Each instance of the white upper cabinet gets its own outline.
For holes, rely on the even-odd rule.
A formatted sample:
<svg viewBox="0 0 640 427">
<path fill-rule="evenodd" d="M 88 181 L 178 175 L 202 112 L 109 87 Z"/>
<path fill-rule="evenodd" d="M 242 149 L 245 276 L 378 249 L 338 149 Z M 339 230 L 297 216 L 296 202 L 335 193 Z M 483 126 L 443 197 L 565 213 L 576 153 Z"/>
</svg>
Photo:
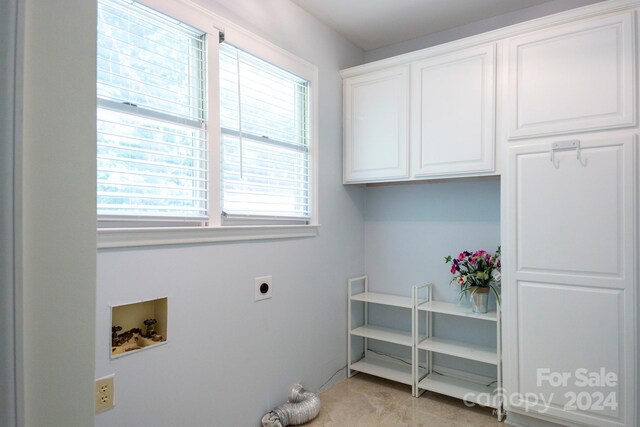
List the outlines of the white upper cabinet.
<svg viewBox="0 0 640 427">
<path fill-rule="evenodd" d="M 528 33 L 508 40 L 508 103 L 506 111 L 510 139 L 631 126 L 636 124 L 635 50 L 634 45 L 635 30 L 633 11 L 620 14 L 581 21 Z"/>
<path fill-rule="evenodd" d="M 409 132 L 409 66 L 400 66 L 385 70 L 345 79 L 344 84 L 344 183 L 365 182 L 396 181 L 409 178 L 408 152 Z"/>
<path fill-rule="evenodd" d="M 403 180 L 493 174 L 495 169 L 496 46 L 492 44 L 437 55 L 405 65 L 358 75 L 344 79 L 344 183 L 399 181 Z"/>
<path fill-rule="evenodd" d="M 411 68 L 412 88 L 411 93 L 411 154 L 412 176 L 419 178 L 494 173 L 495 142 L 496 47 L 494 43 L 487 45 L 433 57 L 412 63 Z"/>
</svg>

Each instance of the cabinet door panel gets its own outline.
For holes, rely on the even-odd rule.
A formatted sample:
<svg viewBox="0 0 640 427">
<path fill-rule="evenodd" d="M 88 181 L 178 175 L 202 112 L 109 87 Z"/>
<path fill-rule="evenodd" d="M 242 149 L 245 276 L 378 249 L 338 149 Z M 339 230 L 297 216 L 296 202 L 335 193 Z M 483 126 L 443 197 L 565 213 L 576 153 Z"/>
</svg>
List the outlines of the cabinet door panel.
<svg viewBox="0 0 640 427">
<path fill-rule="evenodd" d="M 549 405 L 550 415 L 576 404 L 573 400 L 574 393 L 587 392 L 592 402 L 596 400 L 598 392 L 608 397 L 612 392 L 618 402 L 626 397 L 624 391 L 627 379 L 624 363 L 624 291 L 619 289 L 608 289 L 518 281 L 518 305 L 520 312 L 519 323 L 533 327 L 520 328 L 518 344 L 520 389 L 527 393 L 542 394 Z M 587 415 L 613 422 L 619 422 L 625 406 L 617 405 L 582 405 L 588 397 L 581 397 L 582 417 Z M 581 386 L 587 373 L 599 373 L 603 371 L 616 375 L 614 382 L 612 378 L 609 386 Z M 566 379 L 558 380 L 550 373 L 561 373 Z M 540 405 L 539 409 L 545 411 L 544 405 Z M 532 404 L 536 399 L 529 399 Z"/>
<path fill-rule="evenodd" d="M 412 157 L 413 175 L 417 177 L 460 175 L 483 172 L 492 172 L 494 167 L 495 68 L 495 44 L 454 53 L 431 58 L 412 64 Z"/>
<path fill-rule="evenodd" d="M 517 165 L 519 186 L 516 203 L 517 215 L 518 271 L 541 271 L 574 274 L 596 274 L 622 276 L 621 265 L 623 250 L 623 196 L 620 192 L 624 170 L 622 163 L 623 146 L 619 145 L 582 147 L 579 160 L 576 151 L 563 151 L 555 153 L 552 162 L 549 152 L 519 156 Z M 587 252 L 589 256 L 576 256 Z"/>
<path fill-rule="evenodd" d="M 408 178 L 408 98 L 409 78 L 408 67 L 398 67 L 393 69 L 348 79 L 344 81 L 345 116 L 344 125 L 345 182 L 374 181 Z"/>
<path fill-rule="evenodd" d="M 509 41 L 509 110 L 510 138 L 526 137 L 585 130 L 630 126 L 636 124 L 635 99 L 635 72 L 634 29 L 632 12 L 619 15 L 571 24 L 514 38 Z"/>
<path fill-rule="evenodd" d="M 504 180 L 505 227 L 503 270 L 504 357 L 505 387 L 510 394 L 507 401 L 511 410 L 538 414 L 588 426 L 636 426 L 637 294 L 637 186 L 636 135 L 591 134 L 578 136 L 580 150 L 551 151 L 553 141 L 535 142 L 509 147 Z M 605 387 L 580 386 L 581 376 L 601 373 L 602 369 L 617 376 L 615 384 Z M 566 383 L 554 384 L 541 377 L 546 372 L 553 375 L 569 375 Z M 611 396 L 616 405 L 595 405 L 601 394 Z M 573 410 L 566 405 L 572 405 L 571 396 L 582 399 Z"/>
</svg>

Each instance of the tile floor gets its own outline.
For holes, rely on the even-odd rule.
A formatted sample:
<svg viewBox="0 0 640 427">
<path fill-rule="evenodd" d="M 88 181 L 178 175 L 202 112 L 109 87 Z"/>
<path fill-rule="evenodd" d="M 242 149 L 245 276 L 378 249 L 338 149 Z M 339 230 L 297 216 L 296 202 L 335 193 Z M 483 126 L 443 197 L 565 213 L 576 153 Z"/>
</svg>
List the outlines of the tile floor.
<svg viewBox="0 0 640 427">
<path fill-rule="evenodd" d="M 504 422 L 500 424 L 490 408 L 478 407 L 468 407 L 460 400 L 425 391 L 419 398 L 413 398 L 409 386 L 360 373 L 352 378 L 343 380 L 320 394 L 322 408 L 319 417 L 304 426 L 311 427 L 454 427 L 478 427 L 505 426 Z"/>
</svg>

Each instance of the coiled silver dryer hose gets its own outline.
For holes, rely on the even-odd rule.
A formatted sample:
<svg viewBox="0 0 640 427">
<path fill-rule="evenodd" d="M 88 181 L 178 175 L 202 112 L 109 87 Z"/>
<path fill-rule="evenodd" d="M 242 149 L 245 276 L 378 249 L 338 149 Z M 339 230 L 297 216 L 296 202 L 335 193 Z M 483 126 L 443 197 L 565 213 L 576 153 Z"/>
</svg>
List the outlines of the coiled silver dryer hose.
<svg viewBox="0 0 640 427">
<path fill-rule="evenodd" d="M 263 427 L 285 427 L 291 425 L 301 425 L 313 419 L 319 414 L 320 408 L 320 400 L 317 394 L 307 391 L 299 384 L 294 384 L 289 393 L 288 402 L 278 406 L 268 413 L 262 418 L 262 423 Z"/>
</svg>

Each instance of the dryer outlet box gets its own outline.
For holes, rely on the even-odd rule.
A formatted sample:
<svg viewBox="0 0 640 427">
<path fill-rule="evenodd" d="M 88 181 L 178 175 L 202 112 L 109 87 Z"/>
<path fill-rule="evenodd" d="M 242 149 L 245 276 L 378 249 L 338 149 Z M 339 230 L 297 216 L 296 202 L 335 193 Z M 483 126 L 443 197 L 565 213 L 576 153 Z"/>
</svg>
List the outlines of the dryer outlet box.
<svg viewBox="0 0 640 427">
<path fill-rule="evenodd" d="M 255 297 L 254 301 L 260 301 L 266 299 L 272 298 L 273 286 L 272 276 L 264 276 L 255 278 Z"/>
</svg>

